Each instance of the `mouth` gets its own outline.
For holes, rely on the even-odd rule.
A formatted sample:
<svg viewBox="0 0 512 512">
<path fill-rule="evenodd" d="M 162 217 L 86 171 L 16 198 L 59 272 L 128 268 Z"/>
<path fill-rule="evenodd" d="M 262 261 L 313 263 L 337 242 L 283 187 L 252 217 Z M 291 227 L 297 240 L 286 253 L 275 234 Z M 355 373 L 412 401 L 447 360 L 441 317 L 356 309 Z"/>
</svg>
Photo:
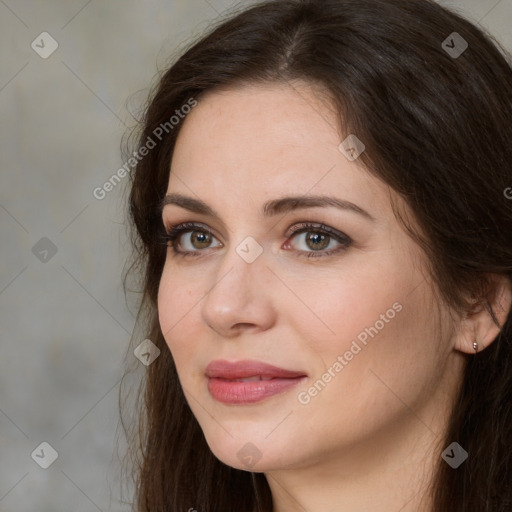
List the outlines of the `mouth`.
<svg viewBox="0 0 512 512">
<path fill-rule="evenodd" d="M 307 376 L 306 372 L 288 370 L 258 361 L 245 361 L 231 362 L 223 360 L 218 360 L 209 364 L 205 372 L 208 382 L 208 391 L 213 398 L 221 403 L 233 405 L 240 405 L 258 402 L 275 395 L 283 393 L 303 381 Z"/>
<path fill-rule="evenodd" d="M 276 377 L 271 377 L 259 375 L 255 376 L 243 378 L 234 379 L 220 378 L 220 377 L 217 379 L 232 382 L 243 382 L 266 381 L 272 379 Z"/>
</svg>

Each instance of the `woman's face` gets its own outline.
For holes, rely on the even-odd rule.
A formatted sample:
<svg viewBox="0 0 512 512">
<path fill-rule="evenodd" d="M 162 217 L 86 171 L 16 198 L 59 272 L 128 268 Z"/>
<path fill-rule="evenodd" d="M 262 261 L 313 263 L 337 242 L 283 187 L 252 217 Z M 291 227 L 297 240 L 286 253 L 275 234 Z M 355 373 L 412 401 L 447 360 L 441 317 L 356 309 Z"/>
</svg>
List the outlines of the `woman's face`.
<svg viewBox="0 0 512 512">
<path fill-rule="evenodd" d="M 175 240 L 175 250 L 189 254 L 175 254 L 170 242 L 158 295 L 159 320 L 189 405 L 199 423 L 212 452 L 229 466 L 261 472 L 286 468 L 299 468 L 349 455 L 364 445 L 370 456 L 403 440 L 433 434 L 456 377 L 445 361 L 453 346 L 448 320 L 439 316 L 421 252 L 400 226 L 391 209 L 389 188 L 364 170 L 349 147 L 362 148 L 349 141 L 342 152 L 334 113 L 307 84 L 254 86 L 211 93 L 204 97 L 186 118 L 174 152 L 167 193 L 186 197 L 190 201 L 169 200 L 162 212 L 166 227 L 193 222 Z M 292 373 L 269 369 L 266 364 Z M 448 334 L 441 340 L 438 328 Z M 288 201 L 291 196 L 304 201 Z"/>
</svg>

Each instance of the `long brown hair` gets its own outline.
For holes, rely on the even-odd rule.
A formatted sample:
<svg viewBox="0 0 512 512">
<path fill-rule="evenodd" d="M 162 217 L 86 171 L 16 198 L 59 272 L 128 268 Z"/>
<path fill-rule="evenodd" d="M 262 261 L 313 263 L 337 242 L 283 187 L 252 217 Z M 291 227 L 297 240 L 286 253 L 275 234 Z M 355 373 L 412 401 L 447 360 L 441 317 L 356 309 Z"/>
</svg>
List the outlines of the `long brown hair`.
<svg viewBox="0 0 512 512">
<path fill-rule="evenodd" d="M 172 357 L 159 328 L 157 307 L 157 293 L 167 249 L 160 241 L 163 227 L 159 207 L 167 189 L 171 157 L 183 121 L 170 122 L 171 117 L 205 93 L 222 86 L 303 80 L 322 86 L 332 97 L 339 116 L 339 128 L 345 137 L 354 132 L 367 147 L 358 160 L 374 175 L 398 192 L 409 206 L 422 231 L 413 229 L 400 215 L 396 215 L 427 255 L 433 284 L 444 304 L 456 311 L 469 311 L 475 306 L 465 298 L 478 297 L 502 330 L 491 345 L 469 359 L 445 436 L 445 446 L 456 440 L 471 456 L 455 471 L 439 457 L 432 493 L 435 512 L 503 512 L 512 510 L 512 322 L 509 315 L 501 326 L 490 306 L 494 291 L 490 274 L 502 275 L 512 282 L 512 200 L 503 192 L 512 186 L 512 72 L 510 56 L 492 37 L 460 15 L 429 0 L 278 0 L 257 3 L 223 21 L 185 51 L 158 79 L 145 109 L 135 151 L 155 143 L 138 161 L 130 177 L 129 207 L 134 258 L 125 278 L 132 270 L 140 276 L 140 307 L 137 323 L 142 331 L 135 344 L 148 337 L 162 353 L 147 369 L 139 390 L 139 418 L 124 426 L 131 442 L 130 458 L 136 493 L 134 508 L 137 512 L 189 511 L 208 512 L 272 511 L 272 497 L 264 475 L 228 467 L 213 456 L 183 394 Z"/>
</svg>

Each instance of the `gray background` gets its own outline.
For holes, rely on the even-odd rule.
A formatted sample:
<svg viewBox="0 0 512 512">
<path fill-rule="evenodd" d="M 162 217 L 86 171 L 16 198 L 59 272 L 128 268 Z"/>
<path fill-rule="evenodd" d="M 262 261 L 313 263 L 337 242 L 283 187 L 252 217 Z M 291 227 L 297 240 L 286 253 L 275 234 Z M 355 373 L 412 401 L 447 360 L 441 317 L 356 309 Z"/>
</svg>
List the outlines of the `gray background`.
<svg viewBox="0 0 512 512">
<path fill-rule="evenodd" d="M 121 276 L 128 252 L 122 182 L 101 201 L 92 195 L 123 163 L 119 147 L 122 135 L 133 122 L 130 112 L 140 107 L 158 69 L 162 69 L 170 57 L 236 3 L 229 0 L 106 0 L 0 0 L 0 171 L 1 175 L 0 204 L 1 251 L 0 268 L 0 512 L 127 511 L 130 506 L 121 502 L 120 461 L 125 442 L 119 427 L 118 388 L 134 322 L 134 308 L 123 294 Z M 443 2 L 489 30 L 506 47 L 512 49 L 512 0 L 462 0 Z M 45 60 L 30 46 L 46 31 L 58 42 L 58 49 Z M 37 447 L 47 441 L 59 454 L 49 469 L 42 469 L 31 456 L 35 449 L 40 461 L 48 459 L 50 451 Z M 146 368 L 129 352 L 128 358 L 139 373 Z M 124 488 L 123 500 L 130 500 L 130 489 Z"/>
</svg>

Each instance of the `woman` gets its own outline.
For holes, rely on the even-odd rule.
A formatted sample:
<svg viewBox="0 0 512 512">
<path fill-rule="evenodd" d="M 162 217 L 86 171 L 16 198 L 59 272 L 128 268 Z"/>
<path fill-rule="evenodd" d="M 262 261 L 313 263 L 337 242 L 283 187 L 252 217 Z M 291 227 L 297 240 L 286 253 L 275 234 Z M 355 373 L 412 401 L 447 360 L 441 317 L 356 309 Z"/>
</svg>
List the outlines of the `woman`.
<svg viewBox="0 0 512 512">
<path fill-rule="evenodd" d="M 510 318 L 512 295 L 512 202 L 506 192 L 512 184 L 512 70 L 504 55 L 479 28 L 430 0 L 282 0 L 260 3 L 227 20 L 193 45 L 162 75 L 148 105 L 138 146 L 129 202 L 139 266 L 144 272 L 142 311 L 147 313 L 145 333 L 158 355 L 148 366 L 139 429 L 140 454 L 136 474 L 138 511 L 338 511 L 503 512 L 512 509 L 512 328 Z"/>
</svg>

